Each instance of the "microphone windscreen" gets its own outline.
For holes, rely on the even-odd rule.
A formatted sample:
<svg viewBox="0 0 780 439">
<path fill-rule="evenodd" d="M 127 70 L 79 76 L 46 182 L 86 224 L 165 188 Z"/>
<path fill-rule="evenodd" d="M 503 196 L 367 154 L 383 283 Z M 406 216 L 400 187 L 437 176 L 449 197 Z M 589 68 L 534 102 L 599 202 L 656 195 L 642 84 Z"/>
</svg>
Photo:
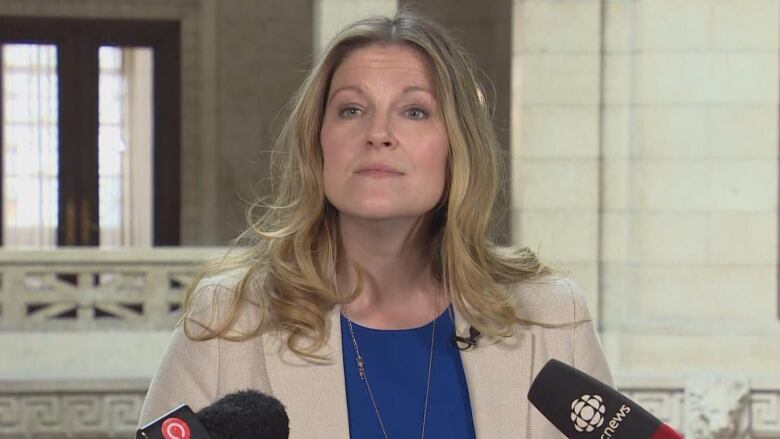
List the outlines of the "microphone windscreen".
<svg viewBox="0 0 780 439">
<path fill-rule="evenodd" d="M 593 438 L 624 439 L 651 439 L 662 424 L 659 420 L 635 403 L 609 386 L 582 372 L 557 360 L 550 360 L 541 370 L 532 384 L 527 397 L 536 408 L 568 438 L 588 439 Z"/>
<path fill-rule="evenodd" d="M 253 390 L 243 390 L 225 396 L 211 405 L 198 412 L 197 417 L 213 439 L 287 439 L 289 435 L 289 420 L 284 407 L 277 399 Z"/>
</svg>

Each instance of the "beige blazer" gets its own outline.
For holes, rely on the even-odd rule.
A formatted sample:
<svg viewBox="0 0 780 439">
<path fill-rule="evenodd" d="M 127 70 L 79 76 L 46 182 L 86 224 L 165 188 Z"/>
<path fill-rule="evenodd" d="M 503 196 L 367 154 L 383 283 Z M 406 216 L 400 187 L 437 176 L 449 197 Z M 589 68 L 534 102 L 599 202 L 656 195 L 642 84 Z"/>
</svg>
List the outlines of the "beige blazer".
<svg viewBox="0 0 780 439">
<path fill-rule="evenodd" d="M 175 330 L 153 379 L 143 407 L 139 425 L 144 425 L 181 403 L 186 403 L 196 411 L 229 393 L 249 388 L 275 396 L 285 405 L 290 421 L 290 439 L 325 438 L 349 438 L 348 416 L 342 355 L 339 307 L 334 307 L 328 316 L 328 344 L 320 353 L 332 353 L 332 364 L 315 364 L 304 361 L 287 349 L 282 333 L 268 333 L 239 343 L 218 339 L 200 342 L 189 341 L 180 327 Z M 525 438 L 544 439 L 564 437 L 528 401 L 526 395 L 535 376 L 550 358 L 559 359 L 611 385 L 612 379 L 583 296 L 575 283 L 566 278 L 548 278 L 516 284 L 519 316 L 536 324 L 518 325 L 514 337 L 503 339 L 482 336 L 476 348 L 460 352 L 467 383 L 476 435 L 480 439 Z M 196 308 L 218 310 L 220 306 L 210 307 L 218 290 L 206 288 L 195 301 Z M 469 325 L 455 308 L 455 326 L 460 335 L 467 336 Z M 236 329 L 249 328 L 258 316 L 246 311 L 240 318 Z M 553 329 L 542 325 L 557 325 Z"/>
</svg>

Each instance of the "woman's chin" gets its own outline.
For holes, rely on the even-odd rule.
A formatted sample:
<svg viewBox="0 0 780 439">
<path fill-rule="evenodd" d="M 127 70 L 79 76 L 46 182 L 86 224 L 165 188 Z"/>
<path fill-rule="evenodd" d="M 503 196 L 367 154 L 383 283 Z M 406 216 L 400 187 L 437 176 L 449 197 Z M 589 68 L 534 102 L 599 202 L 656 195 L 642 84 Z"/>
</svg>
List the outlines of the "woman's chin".
<svg viewBox="0 0 780 439">
<path fill-rule="evenodd" d="M 405 211 L 401 211 L 395 207 L 385 206 L 372 206 L 348 211 L 341 214 L 358 219 L 369 220 L 387 220 L 408 218 L 412 215 Z"/>
<path fill-rule="evenodd" d="M 352 216 L 356 218 L 367 220 L 387 220 L 401 218 L 397 213 L 390 210 L 375 209 L 371 210 L 367 210 L 362 211 L 353 213 Z"/>
</svg>

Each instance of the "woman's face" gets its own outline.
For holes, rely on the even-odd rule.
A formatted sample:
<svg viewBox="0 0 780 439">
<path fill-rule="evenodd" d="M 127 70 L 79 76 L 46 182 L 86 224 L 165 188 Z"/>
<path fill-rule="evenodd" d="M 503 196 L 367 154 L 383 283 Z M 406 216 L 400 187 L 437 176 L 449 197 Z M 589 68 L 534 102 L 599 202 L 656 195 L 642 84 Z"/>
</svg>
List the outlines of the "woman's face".
<svg viewBox="0 0 780 439">
<path fill-rule="evenodd" d="M 393 46 L 374 44 L 351 52 L 336 69 L 331 81 L 320 137 L 324 161 L 323 168 L 325 196 L 341 214 L 371 219 L 380 219 L 417 217 L 431 210 L 441 198 L 445 184 L 448 137 L 439 105 L 436 99 L 432 71 L 426 58 L 416 50 L 407 46 Z M 376 164 L 390 166 L 397 173 L 362 171 Z"/>
</svg>

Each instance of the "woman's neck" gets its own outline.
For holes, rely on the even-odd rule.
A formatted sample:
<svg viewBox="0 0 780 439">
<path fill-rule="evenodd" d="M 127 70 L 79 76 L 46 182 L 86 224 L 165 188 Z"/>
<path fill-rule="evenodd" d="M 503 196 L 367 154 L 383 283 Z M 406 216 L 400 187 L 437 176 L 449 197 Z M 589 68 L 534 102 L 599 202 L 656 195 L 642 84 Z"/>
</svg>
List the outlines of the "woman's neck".
<svg viewBox="0 0 780 439">
<path fill-rule="evenodd" d="M 340 232 L 341 240 L 337 265 L 337 286 L 341 295 L 350 294 L 356 287 L 358 281 L 353 263 L 358 263 L 363 269 L 363 286 L 361 295 L 347 306 L 350 319 L 363 326 L 380 329 L 404 329 L 423 325 L 442 312 L 449 304 L 448 298 L 432 275 L 432 261 L 427 228 L 422 220 L 392 220 L 372 221 L 350 218 L 340 218 Z M 437 303 L 434 308 L 434 294 L 438 290 Z"/>
</svg>

